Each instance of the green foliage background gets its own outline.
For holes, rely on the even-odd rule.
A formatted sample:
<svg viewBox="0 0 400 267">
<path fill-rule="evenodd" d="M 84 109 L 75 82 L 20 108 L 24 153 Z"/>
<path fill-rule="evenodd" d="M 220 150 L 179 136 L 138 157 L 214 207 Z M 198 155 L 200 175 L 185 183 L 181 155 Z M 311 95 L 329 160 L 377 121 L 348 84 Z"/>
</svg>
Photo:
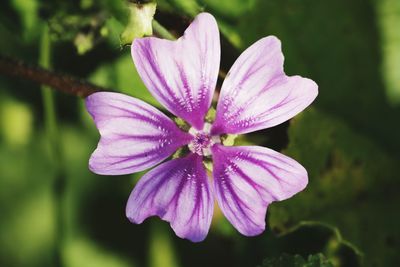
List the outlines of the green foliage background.
<svg viewBox="0 0 400 267">
<path fill-rule="evenodd" d="M 238 138 L 239 143 L 266 145 L 291 156 L 304 165 L 309 173 L 310 183 L 306 190 L 289 200 L 271 204 L 267 217 L 268 229 L 261 237 L 249 238 L 239 235 L 217 211 L 209 236 L 203 243 L 195 244 L 177 238 L 167 224 L 153 218 L 138 226 L 130 224 L 125 217 L 125 204 L 134 183 L 142 174 L 114 177 L 98 176 L 88 172 L 87 161 L 98 140 L 98 133 L 84 108 L 82 99 L 56 93 L 56 108 L 58 132 L 56 141 L 61 157 L 54 156 L 45 121 L 46 113 L 39 86 L 26 81 L 0 76 L 0 266 L 55 266 L 54 259 L 55 250 L 60 247 L 63 266 L 74 267 L 96 266 L 101 267 L 149 266 L 153 267 L 200 266 L 400 266 L 400 176 L 400 0 L 343 0 L 329 1 L 307 0 L 159 0 L 157 4 L 156 20 L 178 37 L 194 16 L 201 11 L 211 12 L 217 19 L 222 33 L 222 70 L 227 71 L 241 51 L 263 36 L 274 34 L 282 40 L 286 72 L 290 75 L 299 74 L 313 79 L 319 84 L 320 94 L 312 106 L 289 122 L 277 127 Z M 35 64 L 40 62 L 42 33 L 49 26 L 52 45 L 51 64 L 53 68 L 142 99 L 162 109 L 147 91 L 137 74 L 130 57 L 129 48 L 119 46 L 119 36 L 129 19 L 123 1 L 99 0 L 52 1 L 48 0 L 11 0 L 0 3 L 0 53 Z M 61 171 L 65 177 L 65 193 L 60 200 L 54 190 L 54 180 Z M 57 214 L 61 207 L 63 232 L 60 245 Z"/>
</svg>

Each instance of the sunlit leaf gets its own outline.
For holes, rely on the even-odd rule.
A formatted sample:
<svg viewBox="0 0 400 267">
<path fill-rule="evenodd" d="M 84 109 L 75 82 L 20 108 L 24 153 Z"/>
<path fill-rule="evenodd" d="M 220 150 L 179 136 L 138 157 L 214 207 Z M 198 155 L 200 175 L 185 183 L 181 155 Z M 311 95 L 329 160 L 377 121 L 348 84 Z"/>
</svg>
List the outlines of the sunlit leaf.
<svg viewBox="0 0 400 267">
<path fill-rule="evenodd" d="M 26 145 L 30 140 L 32 133 L 33 119 L 32 115 L 31 110 L 26 104 L 20 103 L 16 101 L 2 99 L 0 102 L 0 124 L 1 134 L 5 140 L 5 142 L 11 145 Z"/>
<path fill-rule="evenodd" d="M 136 266 L 131 263 L 127 260 L 111 253 L 105 249 L 101 248 L 91 241 L 81 238 L 79 239 L 74 239 L 68 242 L 65 250 L 64 255 L 66 266 L 71 267 L 93 266 L 94 267 L 132 267 Z"/>
<path fill-rule="evenodd" d="M 90 76 L 90 80 L 94 83 L 141 99 L 157 107 L 162 107 L 152 96 L 142 82 L 136 70 L 131 57 L 129 51 L 126 51 L 122 56 L 115 61 L 111 63 L 104 65 L 100 67 Z"/>
<path fill-rule="evenodd" d="M 52 261 L 54 242 L 54 207 L 52 187 L 53 183 L 52 176 L 54 173 L 54 168 L 48 164 L 49 160 L 45 145 L 44 147 L 45 142 L 43 133 L 35 133 L 32 139 L 28 139 L 28 144 L 16 147 L 0 141 L 0 211 L 1 215 L 0 224 L 0 265 L 12 267 L 15 266 L 22 267 L 43 266 L 50 265 Z"/>
<path fill-rule="evenodd" d="M 388 97 L 391 103 L 398 105 L 400 104 L 400 31 L 397 29 L 400 29 L 400 1 L 394 0 L 380 0 L 375 2 L 378 18 L 378 24 L 380 29 L 381 43 L 381 47 L 383 62 L 381 69 Z"/>
</svg>

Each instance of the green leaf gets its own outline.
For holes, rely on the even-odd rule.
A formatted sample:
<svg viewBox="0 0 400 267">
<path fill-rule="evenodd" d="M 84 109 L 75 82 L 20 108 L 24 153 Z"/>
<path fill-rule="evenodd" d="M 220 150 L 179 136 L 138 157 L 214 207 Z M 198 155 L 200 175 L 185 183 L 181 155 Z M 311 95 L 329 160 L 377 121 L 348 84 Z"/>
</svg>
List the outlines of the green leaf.
<svg viewBox="0 0 400 267">
<path fill-rule="evenodd" d="M 256 1 L 254 0 L 249 0 L 245 1 L 241 0 L 221 0 L 217 1 L 209 0 L 199 0 L 199 3 L 210 12 L 214 15 L 229 20 L 233 20 L 241 16 L 246 14 L 254 5 Z"/>
<path fill-rule="evenodd" d="M 108 250 L 101 247 L 94 242 L 83 238 L 80 235 L 79 239 L 75 238 L 67 242 L 64 254 L 64 258 L 66 262 L 66 266 L 73 267 L 89 266 L 104 267 L 132 267 L 136 266 L 127 260 L 123 258 L 118 255 L 113 253 Z"/>
<path fill-rule="evenodd" d="M 271 258 L 264 260 L 263 264 L 259 267 L 303 267 L 305 264 L 305 260 L 299 255 L 294 255 L 284 254 L 277 258 Z"/>
<path fill-rule="evenodd" d="M 174 8 L 178 11 L 190 16 L 193 17 L 195 16 L 202 11 L 202 7 L 198 4 L 196 0 L 162 0 L 158 2 L 165 2 L 165 4 L 160 4 L 163 6 L 168 5 Z"/>
<path fill-rule="evenodd" d="M 19 146 L 28 144 L 31 139 L 33 128 L 33 118 L 30 107 L 28 105 L 18 102 L 14 100 L 4 98 L 0 103 L 0 136 L 3 137 L 5 142 L 11 145 Z M 17 121 L 19 123 L 14 123 Z"/>
<path fill-rule="evenodd" d="M 78 33 L 75 38 L 74 40 L 74 44 L 76 47 L 78 54 L 82 55 L 91 50 L 94 46 L 94 38 L 93 34 L 89 33 L 89 34 Z"/>
<path fill-rule="evenodd" d="M 332 263 L 329 262 L 323 255 L 324 254 L 319 254 L 309 255 L 306 261 L 302 256 L 298 255 L 296 255 L 282 254 L 280 257 L 276 258 L 270 258 L 266 259 L 260 267 L 333 267 Z"/>
<path fill-rule="evenodd" d="M 55 172 L 54 166 L 49 164 L 49 155 L 46 150 L 46 141 L 43 132 L 34 132 L 29 140 L 24 139 L 24 143 L 17 142 L 19 146 L 15 147 L 15 140 L 0 140 L 0 212 L 5 220 L 0 220 L 0 261 L 2 266 L 17 266 L 21 267 L 50 266 L 54 242 L 54 208 L 52 187 L 53 183 L 52 177 Z M 31 126 L 28 125 L 21 125 L 21 129 Z M 14 119 L 22 116 L 18 113 Z M 27 123 L 21 119 L 20 123 Z"/>
<path fill-rule="evenodd" d="M 341 229 L 346 238 L 364 251 L 368 260 L 380 266 L 388 266 L 396 261 L 396 247 L 386 241 L 388 237 L 395 239 L 400 238 L 400 230 L 390 222 L 400 220 L 395 205 L 400 199 L 396 191 L 391 188 L 397 188 L 399 161 L 382 149 L 370 139 L 353 130 L 340 120 L 320 111 L 309 109 L 291 121 L 289 129 L 289 146 L 284 152 L 304 165 L 309 174 L 309 184 L 305 190 L 289 200 L 271 205 L 269 211 L 269 225 L 275 232 L 284 233 L 303 220 L 312 220 L 323 221 L 336 226 Z M 374 218 L 386 218 L 377 222 Z M 364 235 L 368 231 L 368 238 Z"/>
<path fill-rule="evenodd" d="M 285 71 L 291 75 L 298 74 L 315 80 L 319 87 L 319 94 L 314 105 L 331 115 L 339 117 L 348 124 L 363 131 L 367 136 L 384 145 L 386 149 L 399 155 L 400 147 L 400 123 L 392 123 L 400 118 L 400 109 L 390 108 L 382 81 L 381 68 L 382 61 L 379 34 L 377 30 L 373 1 L 356 1 L 338 0 L 334 1 L 296 0 L 273 0 L 267 1 L 257 0 L 253 7 L 239 20 L 236 29 L 244 43 L 245 48 L 264 36 L 275 35 L 282 41 L 282 47 L 285 57 Z M 398 13 L 396 5 L 390 5 L 386 8 L 392 11 L 383 19 L 394 21 L 385 25 L 393 34 L 385 40 L 391 40 L 394 48 L 399 33 L 392 15 Z M 399 49 L 392 48 L 389 62 L 400 62 L 397 58 Z M 392 77 L 396 77 L 399 69 L 391 65 Z"/>
<path fill-rule="evenodd" d="M 302 221 L 278 235 L 281 238 L 286 242 L 291 243 L 295 242 L 303 246 L 302 251 L 307 253 L 314 252 L 317 246 L 336 266 L 353 266 L 351 267 L 362 266 L 364 255 L 354 244 L 343 238 L 341 233 L 338 228 L 326 223 L 318 221 Z"/>
<path fill-rule="evenodd" d="M 317 254 L 315 255 L 309 255 L 305 267 L 333 267 L 333 264 L 329 261 L 321 254 Z"/>
<path fill-rule="evenodd" d="M 64 41 L 73 42 L 77 50 L 78 54 L 82 55 L 90 51 L 105 40 L 112 41 L 112 45 L 117 49 L 120 42 L 119 36 L 123 30 L 123 25 L 129 24 L 129 10 L 125 4 L 125 1 L 99 0 L 101 1 L 85 0 L 80 1 L 80 6 L 73 1 L 47 1 L 41 2 L 41 14 L 45 21 L 48 22 L 51 32 L 52 39 L 56 41 Z"/>
<path fill-rule="evenodd" d="M 108 64 L 104 64 L 97 69 L 90 75 L 89 80 L 94 83 L 117 91 L 123 93 L 127 94 L 140 99 L 150 104 L 159 108 L 163 108 L 154 98 L 147 89 L 141 80 L 136 70 L 130 54 L 127 52 L 122 54 L 117 60 Z"/>
</svg>

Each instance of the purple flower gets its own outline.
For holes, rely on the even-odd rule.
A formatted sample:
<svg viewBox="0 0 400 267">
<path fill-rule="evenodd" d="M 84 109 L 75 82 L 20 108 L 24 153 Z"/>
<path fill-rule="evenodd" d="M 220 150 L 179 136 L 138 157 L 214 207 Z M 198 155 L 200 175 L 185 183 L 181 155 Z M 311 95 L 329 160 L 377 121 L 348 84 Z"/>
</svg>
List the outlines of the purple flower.
<svg viewBox="0 0 400 267">
<path fill-rule="evenodd" d="M 270 149 L 258 146 L 223 146 L 220 136 L 228 134 L 243 134 L 275 126 L 293 117 L 309 105 L 316 97 L 318 92 L 317 85 L 312 80 L 298 76 L 286 76 L 283 70 L 283 57 L 279 40 L 273 36 L 262 38 L 244 51 L 231 68 L 222 86 L 217 107 L 215 120 L 212 125 L 205 122 L 205 116 L 210 107 L 217 80 L 220 61 L 220 44 L 218 27 L 213 16 L 202 12 L 195 19 L 178 41 L 170 41 L 152 37 L 135 39 L 132 45 L 132 56 L 138 72 L 150 92 L 171 113 L 187 121 L 192 126 L 188 132 L 181 130 L 172 120 L 155 108 L 137 99 L 119 93 L 101 92 L 90 95 L 85 103 L 100 132 L 101 139 L 89 162 L 90 169 L 97 174 L 117 175 L 134 173 L 156 166 L 141 178 L 132 192 L 126 206 L 126 215 L 132 223 L 141 223 L 147 218 L 155 215 L 169 222 L 177 235 L 195 242 L 202 241 L 209 231 L 214 207 L 214 195 L 224 215 L 241 234 L 248 236 L 259 235 L 265 228 L 266 207 L 272 202 L 287 199 L 305 188 L 308 182 L 307 171 L 294 160 Z M 186 156 L 161 163 L 181 147 L 187 147 L 189 152 Z M 208 177 L 202 161 L 205 157 L 213 160 L 212 178 Z"/>
</svg>

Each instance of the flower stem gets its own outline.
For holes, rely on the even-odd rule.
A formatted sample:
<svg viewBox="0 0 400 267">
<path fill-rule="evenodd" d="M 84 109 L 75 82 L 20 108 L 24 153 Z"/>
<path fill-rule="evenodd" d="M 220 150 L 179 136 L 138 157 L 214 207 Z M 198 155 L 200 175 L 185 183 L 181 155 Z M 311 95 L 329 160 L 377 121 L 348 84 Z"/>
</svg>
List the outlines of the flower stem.
<svg viewBox="0 0 400 267">
<path fill-rule="evenodd" d="M 63 267 L 62 252 L 64 236 L 64 230 L 63 207 L 62 209 L 65 187 L 65 175 L 60 144 L 58 138 L 59 134 L 58 131 L 54 95 L 50 87 L 46 86 L 41 87 L 44 110 L 44 117 L 46 133 L 50 149 L 51 159 L 53 160 L 53 164 L 55 168 L 53 190 L 54 195 L 53 196 L 55 211 L 55 230 L 54 262 L 54 266 L 59 267 Z M 50 39 L 47 25 L 43 27 L 40 45 L 39 58 L 39 64 L 45 68 L 49 68 L 51 64 L 51 41 Z"/>
<path fill-rule="evenodd" d="M 148 250 L 149 262 L 148 266 L 153 267 L 157 267 L 161 266 L 166 267 L 179 267 L 180 265 L 177 256 L 177 251 L 176 251 L 170 235 L 171 230 L 165 222 L 155 221 L 155 220 L 151 222 L 151 230 L 149 248 Z"/>
<path fill-rule="evenodd" d="M 172 40 L 176 40 L 176 37 L 169 32 L 168 30 L 157 21 L 154 19 L 153 18 L 152 25 L 153 29 L 156 34 L 160 37 L 164 38 L 165 39 Z"/>
</svg>

